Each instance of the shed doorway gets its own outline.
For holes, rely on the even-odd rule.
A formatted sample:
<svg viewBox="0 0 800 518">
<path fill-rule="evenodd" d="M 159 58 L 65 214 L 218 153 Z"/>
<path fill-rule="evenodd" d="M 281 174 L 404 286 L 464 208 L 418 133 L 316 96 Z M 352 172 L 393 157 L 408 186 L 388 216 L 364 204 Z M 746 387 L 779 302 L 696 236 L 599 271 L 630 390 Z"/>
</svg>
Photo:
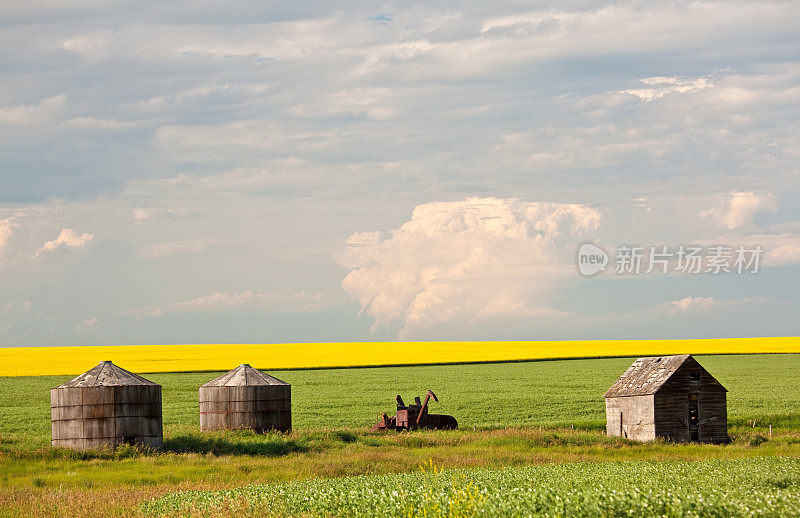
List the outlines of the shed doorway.
<svg viewBox="0 0 800 518">
<path fill-rule="evenodd" d="M 698 396 L 695 394 L 689 394 L 688 411 L 689 437 L 690 441 L 699 441 L 699 411 Z"/>
</svg>

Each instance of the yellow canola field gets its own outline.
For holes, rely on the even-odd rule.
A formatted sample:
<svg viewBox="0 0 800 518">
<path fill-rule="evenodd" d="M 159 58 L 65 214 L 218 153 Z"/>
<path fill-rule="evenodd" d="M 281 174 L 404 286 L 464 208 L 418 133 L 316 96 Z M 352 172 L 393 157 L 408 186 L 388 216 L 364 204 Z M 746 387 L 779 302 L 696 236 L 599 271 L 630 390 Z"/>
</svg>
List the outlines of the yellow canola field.
<svg viewBox="0 0 800 518">
<path fill-rule="evenodd" d="M 783 353 L 800 353 L 800 337 L 770 337 L 760 338 L 670 340 L 522 341 L 360 342 L 326 343 L 146 345 L 29 347 L 0 348 L 0 376 L 61 375 L 80 374 L 104 360 L 109 360 L 128 370 L 138 373 L 228 370 L 242 363 L 248 363 L 257 368 L 270 369 L 343 367 L 435 363 L 483 362 L 588 357 L 665 355 L 670 354 Z"/>
</svg>

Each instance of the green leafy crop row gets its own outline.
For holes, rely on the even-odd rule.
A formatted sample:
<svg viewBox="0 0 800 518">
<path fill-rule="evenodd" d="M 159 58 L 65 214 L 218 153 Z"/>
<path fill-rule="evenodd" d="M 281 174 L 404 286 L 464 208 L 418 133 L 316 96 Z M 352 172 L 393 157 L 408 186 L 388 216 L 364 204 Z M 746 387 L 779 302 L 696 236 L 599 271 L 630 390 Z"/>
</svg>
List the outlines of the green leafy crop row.
<svg viewBox="0 0 800 518">
<path fill-rule="evenodd" d="M 279 484 L 252 485 L 232 490 L 175 492 L 143 504 L 142 511 L 150 515 L 216 515 L 220 514 L 293 516 L 310 515 L 360 517 L 375 516 L 744 516 L 800 516 L 800 458 L 757 458 L 736 461 L 665 462 L 579 463 L 499 469 L 481 469 L 440 471 L 427 466 L 416 473 L 313 480 Z"/>
</svg>

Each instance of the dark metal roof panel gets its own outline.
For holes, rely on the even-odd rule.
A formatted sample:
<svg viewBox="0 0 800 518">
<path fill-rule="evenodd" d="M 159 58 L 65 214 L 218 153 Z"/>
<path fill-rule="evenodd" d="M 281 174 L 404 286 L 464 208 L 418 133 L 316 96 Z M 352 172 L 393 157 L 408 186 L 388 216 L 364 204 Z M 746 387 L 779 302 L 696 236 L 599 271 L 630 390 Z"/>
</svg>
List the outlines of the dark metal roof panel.
<svg viewBox="0 0 800 518">
<path fill-rule="evenodd" d="M 59 386 L 58 388 L 75 387 L 127 386 L 133 385 L 137 385 L 160 386 L 140 376 L 115 365 L 110 361 L 104 361 L 95 367 L 73 379 Z"/>
<path fill-rule="evenodd" d="M 672 356 L 647 357 L 638 358 L 606 392 L 603 397 L 615 397 L 648 395 L 656 393 L 686 361 L 691 355 L 676 355 Z"/>
<path fill-rule="evenodd" d="M 242 386 L 277 385 L 290 385 L 281 380 L 266 374 L 254 368 L 247 364 L 243 364 L 221 376 L 201 385 L 201 387 Z"/>
</svg>

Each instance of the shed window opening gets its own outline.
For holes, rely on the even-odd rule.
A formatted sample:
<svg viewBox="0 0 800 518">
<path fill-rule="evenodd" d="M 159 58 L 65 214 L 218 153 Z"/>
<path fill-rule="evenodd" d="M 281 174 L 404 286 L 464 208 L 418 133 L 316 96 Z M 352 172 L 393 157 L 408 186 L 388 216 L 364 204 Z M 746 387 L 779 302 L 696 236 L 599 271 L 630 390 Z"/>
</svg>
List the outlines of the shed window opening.
<svg viewBox="0 0 800 518">
<path fill-rule="evenodd" d="M 701 373 L 698 371 L 694 371 L 690 373 L 691 379 L 691 381 L 695 382 L 699 382 L 701 379 Z"/>
</svg>

